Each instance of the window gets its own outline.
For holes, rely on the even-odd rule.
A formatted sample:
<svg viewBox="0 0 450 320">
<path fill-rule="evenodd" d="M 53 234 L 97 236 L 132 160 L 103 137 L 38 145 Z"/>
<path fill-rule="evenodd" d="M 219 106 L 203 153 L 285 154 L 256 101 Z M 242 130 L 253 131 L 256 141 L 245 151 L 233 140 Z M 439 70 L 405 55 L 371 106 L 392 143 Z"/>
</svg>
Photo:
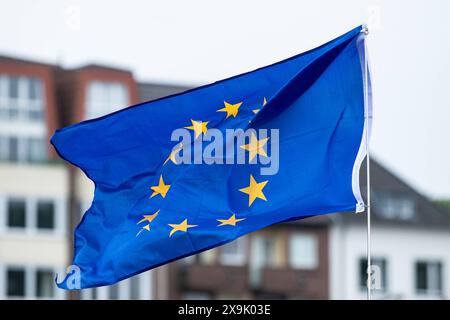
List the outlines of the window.
<svg viewBox="0 0 450 320">
<path fill-rule="evenodd" d="M 7 149 L 9 148 L 9 144 L 6 137 L 2 136 L 0 136 L 0 161 L 7 161 L 9 157 L 9 153 Z"/>
<path fill-rule="evenodd" d="M 275 265 L 275 246 L 274 241 L 272 241 L 271 237 L 262 237 L 261 240 L 261 244 L 262 248 L 261 253 L 262 251 L 262 258 L 263 266 L 271 266 Z"/>
<path fill-rule="evenodd" d="M 24 297 L 26 293 L 25 290 L 25 270 L 21 268 L 8 268 L 6 272 L 6 278 L 7 296 L 12 297 Z"/>
<path fill-rule="evenodd" d="M 55 222 L 54 221 L 54 203 L 50 201 L 38 201 L 37 208 L 37 228 L 40 229 L 54 229 Z"/>
<path fill-rule="evenodd" d="M 141 286 L 140 285 L 140 278 L 138 277 L 134 277 L 130 278 L 130 299 L 134 300 L 139 299 L 140 295 Z"/>
<path fill-rule="evenodd" d="M 18 136 L 8 136 L 0 136 L 0 160 L 5 161 L 14 162 L 18 162 L 39 163 L 44 162 L 47 158 L 47 147 L 46 142 L 44 138 L 37 138 Z"/>
<path fill-rule="evenodd" d="M 56 298 L 57 293 L 54 282 L 55 271 L 51 268 L 38 268 L 27 266 L 28 267 L 18 266 L 8 266 L 4 269 L 4 278 L 6 282 L 5 289 L 1 288 L 7 297 L 18 298 Z M 62 290 L 58 293 L 62 294 Z"/>
<path fill-rule="evenodd" d="M 210 265 L 214 263 L 215 261 L 216 256 L 216 252 L 215 249 L 210 249 L 202 252 L 198 255 L 198 259 L 199 263 L 206 265 Z"/>
<path fill-rule="evenodd" d="M 60 202 L 53 199 L 44 199 L 11 197 L 5 201 L 5 226 L 11 229 L 9 231 L 18 231 L 22 229 L 25 231 L 54 232 L 60 231 L 64 224 L 64 213 L 58 214 L 61 207 Z M 0 216 L 4 213 L 0 212 Z"/>
<path fill-rule="evenodd" d="M 119 298 L 119 284 L 117 284 L 109 286 L 109 299 L 114 300 L 120 299 Z"/>
<path fill-rule="evenodd" d="M 27 148 L 26 153 L 26 157 L 29 163 L 37 163 L 42 162 L 46 160 L 46 144 L 44 139 L 34 138 L 29 138 L 26 142 L 26 146 Z"/>
<path fill-rule="evenodd" d="M 54 290 L 55 286 L 54 281 L 54 274 L 52 270 L 40 270 L 38 269 L 35 274 L 36 278 L 36 290 L 35 295 L 36 297 L 45 298 L 51 298 L 55 296 Z"/>
<path fill-rule="evenodd" d="M 8 201 L 7 210 L 7 215 L 8 219 L 7 224 L 9 227 L 18 228 L 25 228 L 26 224 L 26 205 L 24 200 L 14 199 L 12 199 Z"/>
<path fill-rule="evenodd" d="M 0 119 L 4 119 L 8 117 L 8 111 L 7 107 L 8 103 L 8 95 L 9 97 L 8 90 L 8 78 L 4 75 L 0 74 Z"/>
<path fill-rule="evenodd" d="M 182 293 L 182 300 L 210 300 L 211 298 L 211 294 L 207 292 L 203 291 L 187 291 Z"/>
<path fill-rule="evenodd" d="M 6 75 L 0 75 L 0 120 L 34 122 L 43 120 L 43 88 L 42 81 L 35 77 L 16 76 Z"/>
<path fill-rule="evenodd" d="M 249 278 L 251 287 L 254 289 L 260 288 L 262 281 L 262 269 L 266 267 L 272 267 L 276 265 L 276 254 L 274 238 L 272 237 L 270 233 L 257 233 L 251 237 L 250 264 L 250 271 Z"/>
<path fill-rule="evenodd" d="M 13 99 L 17 99 L 19 96 L 19 86 L 18 77 L 9 77 L 9 98 Z"/>
<path fill-rule="evenodd" d="M 98 293 L 97 288 L 92 288 L 91 290 L 92 294 L 92 298 L 93 300 L 97 300 L 98 298 Z M 87 290 L 84 290 L 81 292 L 85 291 Z"/>
<path fill-rule="evenodd" d="M 127 89 L 124 84 L 117 82 L 111 82 L 93 81 L 88 85 L 87 100 L 87 118 L 89 119 L 98 117 L 118 110 L 128 105 L 129 102 Z"/>
<path fill-rule="evenodd" d="M 9 140 L 9 144 L 8 153 L 9 155 L 8 160 L 12 162 L 17 162 L 19 159 L 18 142 L 18 138 L 16 137 L 10 137 Z"/>
<path fill-rule="evenodd" d="M 81 298 L 85 300 L 109 300 L 144 299 L 151 299 L 153 290 L 151 272 L 145 272 L 119 282 L 119 283 L 109 286 L 105 286 L 97 288 L 87 289 L 81 290 Z"/>
<path fill-rule="evenodd" d="M 29 82 L 29 96 L 30 100 L 40 100 L 42 97 L 42 92 L 41 85 L 39 80 L 35 78 L 31 78 Z"/>
<path fill-rule="evenodd" d="M 380 209 L 380 213 L 386 218 L 390 219 L 394 219 L 409 220 L 414 218 L 415 214 L 415 204 L 414 200 L 406 195 L 400 194 L 391 194 L 384 192 L 374 192 L 374 204 Z"/>
<path fill-rule="evenodd" d="M 245 262 L 246 251 L 245 249 L 246 243 L 245 238 L 239 238 L 221 247 L 220 262 L 224 265 L 243 265 Z"/>
<path fill-rule="evenodd" d="M 274 239 L 269 235 L 258 234 L 252 238 L 252 247 L 251 258 L 252 262 L 251 263 L 253 267 L 258 268 L 265 267 L 269 266 L 270 267 L 275 265 L 276 256 Z"/>
<path fill-rule="evenodd" d="M 371 261 L 372 269 L 372 281 L 371 288 L 374 290 L 387 291 L 387 263 L 385 258 L 372 257 Z M 367 290 L 367 258 L 361 258 L 359 262 L 359 283 L 361 290 Z"/>
<path fill-rule="evenodd" d="M 441 262 L 432 262 L 420 261 L 415 264 L 416 284 L 416 290 L 418 294 L 441 295 L 442 293 L 442 266 Z"/>
<path fill-rule="evenodd" d="M 41 162 L 45 160 L 47 155 L 46 134 L 46 128 L 44 120 L 44 104 L 43 85 L 41 80 L 35 77 L 19 76 L 0 74 L 0 160 L 14 162 Z"/>
<path fill-rule="evenodd" d="M 313 269 L 317 267 L 318 263 L 318 256 L 317 239 L 313 235 L 301 234 L 294 234 L 290 239 L 290 253 L 289 258 L 290 264 L 292 268 L 303 269 Z"/>
<path fill-rule="evenodd" d="M 192 256 L 188 256 L 182 259 L 181 258 L 181 262 L 188 265 L 191 264 L 195 263 L 197 259 L 196 260 L 197 256 L 198 255 L 190 255 Z"/>
</svg>

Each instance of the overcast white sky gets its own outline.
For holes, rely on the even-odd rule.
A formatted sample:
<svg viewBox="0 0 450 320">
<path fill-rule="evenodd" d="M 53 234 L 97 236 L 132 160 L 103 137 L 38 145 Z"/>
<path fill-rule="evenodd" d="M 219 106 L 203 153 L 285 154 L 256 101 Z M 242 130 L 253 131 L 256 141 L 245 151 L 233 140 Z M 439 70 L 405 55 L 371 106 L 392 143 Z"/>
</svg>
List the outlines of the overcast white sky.
<svg viewBox="0 0 450 320">
<path fill-rule="evenodd" d="M 291 1 L 235 0 L 144 1 L 18 0 L 12 1 L 0 0 L 0 54 L 14 55 L 71 67 L 93 62 L 108 64 L 131 69 L 140 81 L 155 81 L 191 85 L 203 84 L 260 67 L 320 45 L 362 23 L 368 23 L 371 30 L 369 46 L 374 84 L 374 123 L 372 145 L 373 155 L 389 168 L 428 196 L 435 198 L 450 198 L 450 101 L 447 95 L 450 90 L 450 23 L 448 19 L 450 1 L 444 0 L 394 0 Z"/>
</svg>

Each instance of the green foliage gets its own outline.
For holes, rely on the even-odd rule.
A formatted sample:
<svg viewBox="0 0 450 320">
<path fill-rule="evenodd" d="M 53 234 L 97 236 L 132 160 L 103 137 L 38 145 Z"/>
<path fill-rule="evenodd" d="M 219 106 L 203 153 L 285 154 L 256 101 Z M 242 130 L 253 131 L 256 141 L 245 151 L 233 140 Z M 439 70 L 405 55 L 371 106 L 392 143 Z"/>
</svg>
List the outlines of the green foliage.
<svg viewBox="0 0 450 320">
<path fill-rule="evenodd" d="M 447 209 L 449 212 L 450 214 L 450 200 L 437 200 L 434 202 L 441 206 Z"/>
</svg>

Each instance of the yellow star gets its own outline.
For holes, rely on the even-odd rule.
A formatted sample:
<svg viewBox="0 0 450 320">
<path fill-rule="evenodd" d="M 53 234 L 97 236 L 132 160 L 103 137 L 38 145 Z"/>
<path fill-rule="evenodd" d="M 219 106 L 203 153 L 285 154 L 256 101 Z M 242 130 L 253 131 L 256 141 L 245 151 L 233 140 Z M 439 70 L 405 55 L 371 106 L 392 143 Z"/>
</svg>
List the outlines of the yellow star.
<svg viewBox="0 0 450 320">
<path fill-rule="evenodd" d="M 252 110 L 254 114 L 256 114 L 261 110 L 259 109 L 254 109 Z M 263 102 L 263 106 L 265 106 L 267 102 L 266 98 L 264 96 Z"/>
<path fill-rule="evenodd" d="M 182 143 L 179 143 L 179 144 L 175 146 L 171 152 L 168 157 L 163 164 L 164 165 L 170 160 L 175 164 L 177 164 L 175 156 L 181 151 L 183 147 Z"/>
<path fill-rule="evenodd" d="M 227 225 L 236 226 L 236 223 L 242 221 L 246 218 L 236 219 L 236 217 L 234 213 L 230 218 L 226 219 L 215 219 L 220 222 L 222 223 L 217 226 L 223 226 Z"/>
<path fill-rule="evenodd" d="M 143 227 L 142 228 L 136 235 L 136 237 L 140 235 L 139 234 L 143 232 L 144 230 L 149 231 L 150 231 L 150 225 L 148 225 L 150 224 L 146 225 Z"/>
<path fill-rule="evenodd" d="M 172 229 L 170 233 L 169 232 L 169 237 L 171 237 L 173 233 L 177 232 L 178 231 L 187 232 L 188 227 L 189 228 L 195 227 L 198 225 L 189 225 L 186 218 L 185 220 L 184 220 L 184 221 L 179 224 L 169 224 L 170 227 L 172 227 Z"/>
<path fill-rule="evenodd" d="M 245 145 L 240 146 L 240 148 L 249 151 L 249 160 L 251 161 L 255 158 L 257 154 L 267 157 L 267 154 L 264 148 L 265 145 L 269 139 L 270 138 L 266 138 L 259 140 L 257 139 L 256 135 L 252 132 L 250 143 Z"/>
<path fill-rule="evenodd" d="M 237 116 L 239 107 L 242 105 L 242 102 L 237 103 L 235 104 L 231 104 L 225 101 L 224 102 L 225 107 L 221 109 L 217 110 L 217 112 L 226 112 L 227 114 L 226 119 L 230 117 L 231 116 L 235 117 Z"/>
<path fill-rule="evenodd" d="M 148 215 L 143 215 L 143 219 L 142 219 L 136 224 L 139 224 L 143 222 L 148 221 L 149 223 L 153 221 L 159 213 L 160 210 L 156 211 L 154 214 Z"/>
<path fill-rule="evenodd" d="M 196 121 L 191 119 L 191 122 L 192 124 L 193 125 L 184 127 L 184 128 L 189 129 L 194 131 L 195 135 L 195 139 L 199 137 L 202 133 L 204 134 L 206 133 L 208 128 L 207 127 L 208 122 Z"/>
<path fill-rule="evenodd" d="M 165 184 L 163 178 L 161 174 L 159 181 L 159 184 L 156 186 L 151 186 L 151 190 L 153 190 L 154 191 L 150 197 L 151 198 L 159 194 L 164 198 L 165 198 L 167 193 L 169 190 L 171 186 L 172 185 Z"/>
<path fill-rule="evenodd" d="M 255 180 L 251 174 L 250 177 L 250 184 L 248 187 L 240 189 L 238 190 L 249 195 L 249 208 L 257 197 L 265 201 L 267 201 L 267 200 L 262 190 L 266 185 L 268 182 L 268 180 L 258 183 Z"/>
</svg>

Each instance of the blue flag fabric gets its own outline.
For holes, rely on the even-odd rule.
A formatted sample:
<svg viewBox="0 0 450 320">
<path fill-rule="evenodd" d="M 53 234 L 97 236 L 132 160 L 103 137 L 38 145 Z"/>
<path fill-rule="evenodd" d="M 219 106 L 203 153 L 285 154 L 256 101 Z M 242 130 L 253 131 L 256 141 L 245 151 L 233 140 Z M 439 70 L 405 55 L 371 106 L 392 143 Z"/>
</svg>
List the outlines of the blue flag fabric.
<svg viewBox="0 0 450 320">
<path fill-rule="evenodd" d="M 359 27 L 317 48 L 269 66 L 179 94 L 133 106 L 97 119 L 85 121 L 56 131 L 51 140 L 60 156 L 81 169 L 95 184 L 94 200 L 75 231 L 75 249 L 73 264 L 79 267 L 81 288 L 108 285 L 163 264 L 227 243 L 241 236 L 276 223 L 329 213 L 347 211 L 363 211 L 364 207 L 359 188 L 359 167 L 365 155 L 364 52 L 364 38 Z M 214 128 L 224 132 L 229 128 L 279 129 L 279 165 L 275 174 L 263 175 L 260 164 L 179 164 L 173 157 L 179 144 L 171 140 L 171 133 L 178 128 L 187 128 L 195 139 Z M 252 151 L 244 146 L 250 159 L 256 155 L 262 158 L 270 152 L 268 143 L 261 143 Z M 71 290 L 67 276 L 58 287 Z M 272 140 L 271 132 L 265 142 Z"/>
</svg>

